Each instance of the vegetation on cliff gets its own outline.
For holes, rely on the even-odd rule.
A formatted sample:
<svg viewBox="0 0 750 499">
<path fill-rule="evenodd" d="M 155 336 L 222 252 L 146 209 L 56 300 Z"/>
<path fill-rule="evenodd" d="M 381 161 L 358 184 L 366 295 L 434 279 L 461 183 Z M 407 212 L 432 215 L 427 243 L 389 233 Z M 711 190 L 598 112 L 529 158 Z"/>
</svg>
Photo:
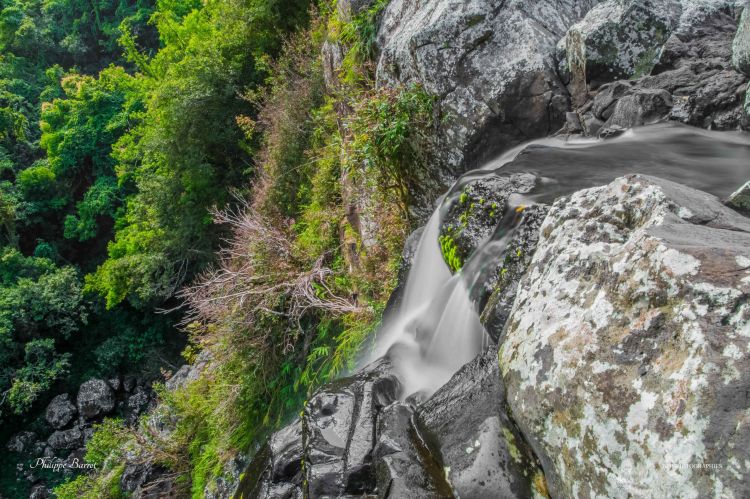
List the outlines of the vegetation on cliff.
<svg viewBox="0 0 750 499">
<path fill-rule="evenodd" d="M 427 132 L 433 123 L 432 97 L 418 87 L 380 89 L 374 87 L 374 36 L 384 1 L 353 15 L 330 2 L 260 0 L 195 2 L 191 0 L 81 4 L 48 0 L 6 3 L 0 12 L 2 113 L 0 202 L 2 217 L 0 272 L 0 415 L 5 439 L 14 430 L 42 424 L 40 411 L 59 390 L 72 391 L 84 379 L 136 369 L 158 379 L 168 357 L 185 346 L 181 331 L 188 333 L 184 359 L 210 358 L 202 374 L 174 389 L 160 388 L 160 410 L 170 415 L 169 432 L 150 432 L 148 417 L 134 430 L 119 420 L 106 420 L 89 443 L 86 459 L 101 466 L 98 475 L 82 475 L 55 490 L 59 497 L 119 496 L 123 466 L 115 457 L 125 452 L 147 455 L 172 472 L 179 487 L 200 498 L 232 456 L 250 451 L 253 444 L 299 409 L 312 389 L 352 367 L 377 324 L 396 281 L 401 249 L 410 229 L 410 186 L 420 162 L 426 161 Z M 342 51 L 341 64 L 324 67 L 326 47 Z"/>
</svg>

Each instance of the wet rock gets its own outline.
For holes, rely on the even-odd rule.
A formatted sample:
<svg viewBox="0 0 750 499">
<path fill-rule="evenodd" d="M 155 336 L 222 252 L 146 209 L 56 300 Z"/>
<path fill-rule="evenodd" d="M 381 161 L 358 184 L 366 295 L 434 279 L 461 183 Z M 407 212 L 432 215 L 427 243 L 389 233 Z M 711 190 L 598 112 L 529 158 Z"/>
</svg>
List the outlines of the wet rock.
<svg viewBox="0 0 750 499">
<path fill-rule="evenodd" d="M 47 440 L 49 447 L 56 451 L 61 450 L 71 450 L 79 448 L 83 442 L 83 434 L 78 427 L 67 430 L 63 430 L 55 431 Z"/>
<path fill-rule="evenodd" d="M 428 93 L 438 96 L 438 106 L 443 118 L 439 121 L 434 154 L 436 161 L 429 177 L 443 181 L 448 176 L 465 171 L 467 167 L 493 157 L 502 150 L 528 139 L 546 135 L 563 127 L 568 104 L 567 93 L 557 74 L 554 59 L 555 45 L 569 27 L 598 2 L 594 0 L 536 1 L 475 0 L 468 2 L 445 0 L 422 2 L 393 0 L 385 10 L 378 34 L 378 46 L 381 50 L 377 68 L 377 84 L 397 87 L 402 85 L 421 84 Z"/>
<path fill-rule="evenodd" d="M 46 420 L 54 429 L 61 429 L 68 425 L 75 417 L 77 413 L 77 409 L 71 401 L 68 394 L 62 394 L 53 398 L 49 405 L 47 407 L 45 415 Z"/>
<path fill-rule="evenodd" d="M 426 402 L 420 406 L 417 412 L 417 426 L 429 449 L 441 462 L 453 490 L 459 497 L 531 497 L 534 493 L 534 482 L 543 483 L 543 477 L 531 450 L 505 412 L 505 389 L 500 376 L 495 350 L 491 348 L 482 355 L 462 368 L 451 380 Z"/>
<path fill-rule="evenodd" d="M 37 441 L 37 436 L 34 432 L 28 431 L 23 431 L 11 436 L 6 445 L 8 450 L 21 454 L 25 454 L 34 449 L 35 444 Z"/>
<path fill-rule="evenodd" d="M 730 195 L 726 202 L 727 205 L 735 209 L 745 212 L 750 212 L 750 181 L 746 183 L 736 191 Z"/>
<path fill-rule="evenodd" d="M 114 393 L 111 388 L 104 380 L 98 379 L 92 379 L 82 384 L 79 388 L 77 399 L 78 410 L 82 417 L 86 419 L 91 419 L 109 413 L 114 409 L 115 401 Z"/>
<path fill-rule="evenodd" d="M 746 75 L 750 77 L 750 9 L 747 5 L 743 11 L 739 22 L 736 34 L 733 41 L 732 50 L 732 63 L 735 68 Z"/>
<path fill-rule="evenodd" d="M 739 395 L 750 391 L 750 306 L 750 220 L 722 205 L 716 197 L 653 177 L 627 176 L 601 187 L 584 190 L 556 201 L 542 225 L 537 250 L 521 284 L 500 351 L 500 364 L 512 415 L 542 463 L 550 489 L 560 496 L 601 497 L 649 496 L 710 497 L 718 490 L 726 497 L 747 497 L 750 491 L 747 479 L 750 441 L 747 415 L 750 401 Z"/>
<path fill-rule="evenodd" d="M 305 435 L 305 468 L 309 494 L 314 497 L 345 494 L 360 494 L 374 489 L 374 473 L 372 469 L 371 452 L 374 446 L 374 432 L 376 416 L 380 409 L 394 401 L 398 396 L 400 385 L 395 376 L 390 373 L 390 363 L 383 359 L 369 366 L 352 378 L 345 378 L 325 387 L 310 399 L 306 406 L 303 421 Z"/>
<path fill-rule="evenodd" d="M 508 205 L 514 194 L 524 194 L 529 192 L 535 187 L 537 179 L 534 175 L 521 173 L 509 175 L 492 173 L 467 184 L 448 201 L 450 205 L 441 227 L 440 242 L 445 258 L 453 249 L 453 255 L 459 260 L 455 262 L 445 261 L 454 271 L 474 253 L 481 243 L 491 236 L 500 222 L 513 207 Z"/>
<path fill-rule="evenodd" d="M 413 407 L 396 401 L 384 409 L 378 419 L 377 442 L 373 452 L 373 459 L 375 466 L 376 483 L 379 497 L 388 498 L 396 498 L 407 497 L 417 499 L 448 498 L 454 496 L 445 478 L 443 469 L 425 447 L 412 423 Z"/>
<path fill-rule="evenodd" d="M 377 416 L 382 409 L 398 397 L 400 384 L 391 372 L 389 360 L 381 359 L 352 376 L 330 383 L 314 394 L 307 403 L 302 417 L 273 435 L 253 459 L 245 473 L 238 492 L 247 497 L 301 497 L 303 490 L 308 497 L 339 497 L 371 493 L 376 486 L 372 460 Z"/>
<path fill-rule="evenodd" d="M 272 498 L 281 498 L 290 499 L 303 497 L 302 490 L 303 485 L 302 464 L 304 458 L 303 433 L 302 420 L 298 418 L 287 426 L 270 437 L 267 443 L 258 452 L 254 457 L 250 465 L 245 471 L 239 490 L 243 497 Z"/>
</svg>

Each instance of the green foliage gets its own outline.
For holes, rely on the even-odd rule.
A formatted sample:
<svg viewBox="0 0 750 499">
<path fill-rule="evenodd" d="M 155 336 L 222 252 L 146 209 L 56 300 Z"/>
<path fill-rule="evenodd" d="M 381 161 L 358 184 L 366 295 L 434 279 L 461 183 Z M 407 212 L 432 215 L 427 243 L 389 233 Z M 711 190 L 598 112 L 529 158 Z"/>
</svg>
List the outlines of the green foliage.
<svg viewBox="0 0 750 499">
<path fill-rule="evenodd" d="M 459 254 L 458 248 L 453 238 L 449 235 L 441 235 L 439 238 L 439 242 L 444 260 L 449 267 L 454 272 L 456 272 L 462 268 L 464 262 Z"/>
<path fill-rule="evenodd" d="M 108 258 L 87 281 L 89 289 L 104 295 L 110 308 L 128 297 L 135 306 L 142 306 L 169 298 L 179 285 L 210 261 L 220 235 L 208 212 L 210 207 L 228 202 L 227 187 L 242 185 L 249 169 L 252 146 L 235 122 L 236 116 L 251 114 L 253 109 L 241 95 L 243 88 L 252 88 L 262 83 L 266 75 L 260 60 L 260 54 L 273 54 L 280 45 L 280 35 L 306 19 L 307 3 L 303 1 L 251 0 L 245 3 L 209 1 L 200 9 L 188 10 L 177 4 L 163 4 L 155 18 L 164 47 L 147 63 L 150 76 L 143 76 L 143 94 L 147 106 L 140 124 L 121 137 L 113 149 L 120 183 L 132 183 L 136 192 L 127 198 L 123 215 L 117 220 L 114 240 L 108 247 Z"/>
<path fill-rule="evenodd" d="M 67 373 L 70 366 L 70 354 L 57 354 L 54 347 L 54 341 L 50 338 L 33 340 L 25 344 L 24 365 L 14 372 L 11 385 L 7 392 L 7 402 L 13 412 L 19 414 L 26 412 L 40 395 L 51 387 L 55 380 Z"/>
<path fill-rule="evenodd" d="M 354 149 L 359 158 L 370 168 L 376 168 L 388 188 L 397 192 L 404 207 L 411 205 L 413 193 L 419 190 L 418 172 L 425 159 L 425 150 L 427 146 L 427 133 L 433 124 L 433 106 L 434 98 L 418 85 L 398 90 L 380 89 L 365 99 L 357 110 L 356 118 L 352 125 L 354 136 Z"/>
<path fill-rule="evenodd" d="M 14 414 L 22 414 L 59 379 L 69 372 L 71 354 L 58 352 L 55 346 L 56 342 L 68 340 L 86 323 L 88 315 L 82 296 L 82 286 L 77 272 L 71 267 L 58 268 L 48 259 L 23 257 L 15 250 L 6 249 L 0 259 L 0 361 L 0 393 L 8 393 L 0 407 L 0 419 L 4 419 L 3 405 L 7 405 Z"/>
</svg>

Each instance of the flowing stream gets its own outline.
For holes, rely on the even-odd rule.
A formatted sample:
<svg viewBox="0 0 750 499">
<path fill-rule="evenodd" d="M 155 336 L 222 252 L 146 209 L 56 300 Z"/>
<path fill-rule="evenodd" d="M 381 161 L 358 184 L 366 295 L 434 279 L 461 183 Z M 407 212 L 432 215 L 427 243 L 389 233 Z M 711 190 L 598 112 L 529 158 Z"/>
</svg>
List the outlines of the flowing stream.
<svg viewBox="0 0 750 499">
<path fill-rule="evenodd" d="M 674 181 L 725 198 L 750 178 L 750 134 L 735 132 L 714 132 L 673 124 L 663 124 L 633 129 L 616 138 L 604 140 L 565 140 L 557 138 L 542 139 L 514 148 L 495 160 L 462 176 L 439 201 L 423 232 L 408 275 L 399 309 L 378 334 L 373 359 L 389 354 L 403 384 L 405 396 L 417 393 L 428 397 L 449 380 L 454 373 L 489 345 L 489 337 L 480 322 L 476 305 L 471 298 L 473 290 L 482 285 L 494 270 L 520 219 L 513 207 L 535 203 L 547 203 L 581 189 L 606 184 L 618 177 L 634 173 L 646 174 Z M 440 227 L 445 214 L 467 183 L 484 176 L 514 172 L 532 172 L 542 179 L 530 195 L 511 197 L 505 217 L 494 232 L 467 260 L 460 271 L 452 275 L 442 256 L 438 242 Z"/>
</svg>

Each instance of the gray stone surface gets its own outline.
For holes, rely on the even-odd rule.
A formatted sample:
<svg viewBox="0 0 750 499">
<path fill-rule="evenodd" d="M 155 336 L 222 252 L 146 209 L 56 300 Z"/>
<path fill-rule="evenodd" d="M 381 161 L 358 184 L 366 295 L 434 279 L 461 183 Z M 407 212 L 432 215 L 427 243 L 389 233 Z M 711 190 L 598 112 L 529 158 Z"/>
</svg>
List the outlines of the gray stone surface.
<svg viewBox="0 0 750 499">
<path fill-rule="evenodd" d="M 735 68 L 746 75 L 750 77 L 750 4 L 747 4 L 743 10 L 733 42 L 732 49 L 732 63 Z"/>
<path fill-rule="evenodd" d="M 63 450 L 71 450 L 79 448 L 83 442 L 83 432 L 78 428 L 77 427 L 67 430 L 58 430 L 51 434 L 47 441 L 49 447 L 56 451 Z"/>
<path fill-rule="evenodd" d="M 437 137 L 434 177 L 449 177 L 495 155 L 501 150 L 528 139 L 547 135 L 563 126 L 568 105 L 567 93 L 557 75 L 554 59 L 555 45 L 569 27 L 598 2 L 594 0 L 543 0 L 532 2 L 517 0 L 430 0 L 419 2 L 411 0 L 394 0 L 387 7 L 377 36 L 381 54 L 377 69 L 377 85 L 397 86 L 419 83 L 429 92 L 438 96 L 438 104 L 443 115 Z"/>
<path fill-rule="evenodd" d="M 505 407 L 505 390 L 499 371 L 496 352 L 492 347 L 482 355 L 462 368 L 449 382 L 417 409 L 417 425 L 421 435 L 436 461 L 441 463 L 455 496 L 481 499 L 501 497 L 506 498 L 542 496 L 544 478 L 533 454 L 507 414 Z"/>
<path fill-rule="evenodd" d="M 77 413 L 77 410 L 74 404 L 72 403 L 68 394 L 60 394 L 53 398 L 49 405 L 47 407 L 45 414 L 46 421 L 55 429 L 61 429 L 68 425 L 75 417 Z"/>
<path fill-rule="evenodd" d="M 673 183 L 650 177 L 628 176 L 601 187 L 584 190 L 556 202 L 541 227 L 539 244 L 516 300 L 500 352 L 500 365 L 508 393 L 507 399 L 515 419 L 542 462 L 551 490 L 561 497 L 713 497 L 747 497 L 750 492 L 748 424 L 750 374 L 750 220 L 722 205 L 716 197 Z"/>
<path fill-rule="evenodd" d="M 115 405 L 115 399 L 113 390 L 104 380 L 98 379 L 92 379 L 82 384 L 79 388 L 77 399 L 78 410 L 81 416 L 86 419 L 90 419 L 107 414 L 113 410 Z"/>
</svg>

